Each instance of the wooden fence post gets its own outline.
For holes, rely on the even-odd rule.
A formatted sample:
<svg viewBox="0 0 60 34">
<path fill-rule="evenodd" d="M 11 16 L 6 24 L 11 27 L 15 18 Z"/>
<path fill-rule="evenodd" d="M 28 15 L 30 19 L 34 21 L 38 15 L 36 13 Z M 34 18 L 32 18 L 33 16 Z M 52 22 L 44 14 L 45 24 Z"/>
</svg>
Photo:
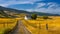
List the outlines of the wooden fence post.
<svg viewBox="0 0 60 34">
<path fill-rule="evenodd" d="M 48 24 L 46 24 L 46 30 L 48 30 Z"/>
</svg>

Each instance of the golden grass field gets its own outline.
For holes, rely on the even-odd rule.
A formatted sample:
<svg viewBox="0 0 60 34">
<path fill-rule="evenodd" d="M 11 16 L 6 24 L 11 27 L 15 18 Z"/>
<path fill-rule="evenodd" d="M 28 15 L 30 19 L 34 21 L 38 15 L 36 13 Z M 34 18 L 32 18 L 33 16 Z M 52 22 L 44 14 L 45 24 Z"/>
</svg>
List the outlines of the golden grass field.
<svg viewBox="0 0 60 34">
<path fill-rule="evenodd" d="M 6 18 L 0 18 L 0 34 L 3 34 L 4 30 L 7 29 L 12 29 L 15 25 L 17 21 L 16 19 Z"/>
<path fill-rule="evenodd" d="M 28 30 L 33 34 L 60 34 L 60 16 L 50 16 L 48 17 L 52 19 L 48 19 L 46 20 L 41 17 L 39 18 L 36 19 L 38 20 L 22 20 L 24 25 L 25 25 Z M 46 24 L 48 24 L 48 31 L 46 28 Z"/>
<path fill-rule="evenodd" d="M 13 18 L 15 19 L 7 18 L 0 18 L 0 34 L 4 34 L 3 33 L 4 30 L 9 28 L 12 29 L 15 25 L 17 22 L 17 20 L 22 20 L 23 23 L 29 31 L 33 34 L 60 34 L 60 16 L 50 16 L 48 17 L 52 19 L 46 19 L 48 20 L 43 19 L 41 15 L 40 17 L 39 17 L 35 20 L 26 20 L 22 18 Z M 46 24 L 48 24 L 48 31 L 46 28 Z"/>
</svg>

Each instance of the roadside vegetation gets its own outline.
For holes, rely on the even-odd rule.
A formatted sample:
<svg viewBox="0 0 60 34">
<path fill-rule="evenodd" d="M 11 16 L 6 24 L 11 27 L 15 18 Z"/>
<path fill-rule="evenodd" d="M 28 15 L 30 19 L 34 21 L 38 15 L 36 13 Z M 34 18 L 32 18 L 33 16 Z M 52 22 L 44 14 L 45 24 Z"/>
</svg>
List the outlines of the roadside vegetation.
<svg viewBox="0 0 60 34">
<path fill-rule="evenodd" d="M 8 29 L 12 29 L 15 25 L 17 21 L 16 19 L 6 18 L 0 18 L 0 34 L 2 34 L 9 31 Z"/>
</svg>

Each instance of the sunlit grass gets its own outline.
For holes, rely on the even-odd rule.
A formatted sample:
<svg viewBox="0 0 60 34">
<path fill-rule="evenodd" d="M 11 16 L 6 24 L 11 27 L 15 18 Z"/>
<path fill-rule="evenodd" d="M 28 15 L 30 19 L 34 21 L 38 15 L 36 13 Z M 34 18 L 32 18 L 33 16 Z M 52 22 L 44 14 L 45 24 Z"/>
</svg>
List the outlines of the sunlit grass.
<svg viewBox="0 0 60 34">
<path fill-rule="evenodd" d="M 0 18 L 0 34 L 3 34 L 4 30 L 9 28 L 12 29 L 15 25 L 17 22 L 17 20 L 16 19 L 6 18 Z"/>
<path fill-rule="evenodd" d="M 60 34 L 60 16 L 50 16 L 48 17 L 53 19 L 46 19 L 46 20 L 41 17 L 39 18 L 36 19 L 38 20 L 23 20 L 23 22 L 27 29 L 33 34 Z M 46 30 L 46 24 L 48 24 L 48 30 Z"/>
</svg>

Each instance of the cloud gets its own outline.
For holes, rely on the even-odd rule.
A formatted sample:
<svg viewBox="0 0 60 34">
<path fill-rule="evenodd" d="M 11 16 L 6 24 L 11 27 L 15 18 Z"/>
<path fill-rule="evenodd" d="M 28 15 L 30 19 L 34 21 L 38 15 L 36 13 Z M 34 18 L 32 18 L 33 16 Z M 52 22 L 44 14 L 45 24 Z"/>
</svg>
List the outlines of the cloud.
<svg viewBox="0 0 60 34">
<path fill-rule="evenodd" d="M 2 6 L 6 7 L 10 5 L 19 4 L 34 4 L 34 2 L 38 1 L 42 1 L 40 0 L 0 0 L 0 6 Z"/>
<path fill-rule="evenodd" d="M 0 6 L 2 6 L 6 7 L 10 5 L 21 4 L 28 4 L 32 2 L 27 2 L 26 0 L 26 2 L 14 1 L 7 1 L 9 2 L 1 3 Z"/>
<path fill-rule="evenodd" d="M 38 9 L 46 5 L 46 3 L 37 3 L 37 7 L 36 8 Z"/>
<path fill-rule="evenodd" d="M 31 11 L 29 12 L 34 11 L 43 12 L 48 13 L 59 14 L 60 14 L 60 5 L 56 3 L 50 2 L 48 3 L 38 3 L 35 9 L 29 9 L 31 10 L 27 9 L 27 10 Z M 47 5 L 47 9 L 46 7 Z M 43 6 L 44 6 L 44 7 L 43 8 Z"/>
<path fill-rule="evenodd" d="M 60 7 L 60 1 L 58 0 L 48 0 L 44 1 L 40 2 L 42 1 L 40 1 L 36 3 L 41 3 L 37 5 L 41 7 L 37 7 L 40 9 L 35 9 L 35 11 L 48 13 L 59 14 L 60 14 L 60 9 L 59 11 Z M 42 6 L 40 5 L 42 2 Z M 46 7 L 47 7 L 47 8 L 46 9 Z"/>
</svg>

